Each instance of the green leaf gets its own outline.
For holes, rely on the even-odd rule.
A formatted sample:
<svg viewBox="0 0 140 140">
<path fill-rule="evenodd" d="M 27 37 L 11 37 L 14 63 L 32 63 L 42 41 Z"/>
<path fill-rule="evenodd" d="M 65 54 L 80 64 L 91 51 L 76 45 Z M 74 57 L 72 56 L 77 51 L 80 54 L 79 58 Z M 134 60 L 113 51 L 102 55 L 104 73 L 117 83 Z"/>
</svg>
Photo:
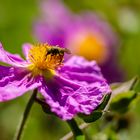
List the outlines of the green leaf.
<svg viewBox="0 0 140 140">
<path fill-rule="evenodd" d="M 80 117 L 87 123 L 89 123 L 93 122 L 97 120 L 102 116 L 104 108 L 105 108 L 108 103 L 109 100 L 111 96 L 111 92 L 110 94 L 105 95 L 103 102 L 89 115 L 81 114 L 77 115 Z"/>
<path fill-rule="evenodd" d="M 96 110 L 103 110 L 105 108 L 109 101 L 111 96 L 111 93 L 110 93 L 106 95 L 105 96 L 103 102 L 98 106 Z"/>
<path fill-rule="evenodd" d="M 110 85 L 112 89 L 112 95 L 115 96 L 117 94 L 126 92 L 131 90 L 135 90 L 134 89 L 139 80 L 138 77 L 134 77 L 134 78 L 126 82 L 122 83 L 114 83 Z"/>
<path fill-rule="evenodd" d="M 124 113 L 128 111 L 130 106 L 130 105 L 135 98 L 136 100 L 137 95 L 138 94 L 133 91 L 129 91 L 127 92 L 121 93 L 116 95 L 114 99 L 113 97 L 110 103 L 109 110 L 120 113 Z"/>
<path fill-rule="evenodd" d="M 79 117 L 81 117 L 86 123 L 90 123 L 96 121 L 97 120 L 102 116 L 103 112 L 101 111 L 96 111 L 92 112 L 90 115 L 80 114 L 79 113 Z"/>
<path fill-rule="evenodd" d="M 111 101 L 109 106 L 109 110 L 119 113 L 124 113 L 128 111 L 131 103 L 132 103 L 132 101 L 136 99 L 137 95 L 138 94 L 134 91 L 137 83 L 138 83 L 138 79 L 139 81 L 138 77 L 136 77 L 126 82 L 122 83 L 116 83 L 111 85 L 112 91 L 112 96 Z"/>
</svg>

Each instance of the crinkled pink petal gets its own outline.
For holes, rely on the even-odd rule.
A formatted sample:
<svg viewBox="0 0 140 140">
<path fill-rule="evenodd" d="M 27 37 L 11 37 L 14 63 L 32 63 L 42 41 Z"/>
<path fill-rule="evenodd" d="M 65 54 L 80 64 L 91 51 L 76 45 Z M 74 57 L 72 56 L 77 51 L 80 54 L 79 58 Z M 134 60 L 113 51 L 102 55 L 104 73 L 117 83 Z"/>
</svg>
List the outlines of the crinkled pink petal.
<svg viewBox="0 0 140 140">
<path fill-rule="evenodd" d="M 72 57 L 68 60 L 66 61 L 64 66 L 58 70 L 60 74 L 64 76 L 66 78 L 71 79 L 69 80 L 74 80 L 79 81 L 83 83 L 84 82 L 85 84 L 85 82 L 89 84 L 90 83 L 98 81 L 105 81 L 105 80 L 102 75 L 100 69 L 96 63 L 96 61 L 88 61 L 84 58 L 79 56 L 74 56 Z"/>
<path fill-rule="evenodd" d="M 23 59 L 17 54 L 12 54 L 4 50 L 4 47 L 3 49 L 1 42 L 0 45 L 0 61 L 1 61 L 8 64 L 15 66 L 23 67 L 27 66 L 27 62 Z"/>
<path fill-rule="evenodd" d="M 77 56 L 73 56 L 65 62 L 65 65 L 61 68 L 61 72 L 63 70 L 71 71 L 75 71 L 79 72 L 80 71 L 81 73 L 82 69 L 85 73 L 87 70 L 88 74 L 89 72 L 94 73 L 98 75 L 102 76 L 100 68 L 98 67 L 96 61 L 88 61 L 83 57 Z"/>
<path fill-rule="evenodd" d="M 45 81 L 42 82 L 42 86 L 40 89 L 40 91 L 44 97 L 46 101 L 46 102 L 50 107 L 52 112 L 56 113 L 58 116 L 64 120 L 69 120 L 73 118 L 76 114 L 81 113 L 85 114 L 89 114 L 101 103 L 104 96 L 106 94 L 110 92 L 110 89 L 107 83 L 103 82 L 96 82 L 89 85 L 80 85 L 72 81 L 65 79 L 66 78 L 56 76 L 50 81 L 45 82 Z"/>
<path fill-rule="evenodd" d="M 29 60 L 28 53 L 29 55 L 29 50 L 31 49 L 32 45 L 33 44 L 26 43 L 24 45 L 23 43 L 22 50 L 24 55 L 27 61 Z"/>
<path fill-rule="evenodd" d="M 42 83 L 42 87 L 40 87 L 40 91 L 44 97 L 46 101 L 46 102 L 50 107 L 52 112 L 56 113 L 58 116 L 64 120 L 68 120 L 73 118 L 77 113 L 89 114 L 102 102 L 104 95 L 105 95 L 111 92 L 111 90 L 105 79 L 103 77 L 97 64 L 93 61 L 90 62 L 81 57 L 73 57 L 69 60 L 68 60 L 62 68 L 58 70 L 58 75 L 54 76 L 51 80 L 47 81 L 43 80 Z"/>
<path fill-rule="evenodd" d="M 26 92 L 30 90 L 32 90 L 36 88 L 41 85 L 40 84 L 39 79 L 32 77 L 31 73 L 30 73 L 25 69 L 21 68 L 13 67 L 0 66 L 0 72 L 1 70 L 0 77 L 0 102 L 2 102 L 10 100 L 18 97 L 19 96 L 23 95 Z"/>
</svg>

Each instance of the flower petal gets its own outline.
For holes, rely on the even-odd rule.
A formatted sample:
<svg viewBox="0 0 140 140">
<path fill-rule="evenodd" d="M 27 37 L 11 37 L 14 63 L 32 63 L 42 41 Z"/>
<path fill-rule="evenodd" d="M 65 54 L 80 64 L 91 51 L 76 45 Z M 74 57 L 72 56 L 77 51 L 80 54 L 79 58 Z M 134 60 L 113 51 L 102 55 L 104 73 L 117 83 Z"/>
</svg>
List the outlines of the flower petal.
<svg viewBox="0 0 140 140">
<path fill-rule="evenodd" d="M 0 61 L 1 61 L 8 64 L 15 66 L 24 67 L 27 65 L 27 62 L 21 58 L 18 54 L 12 54 L 4 50 L 4 47 L 3 49 L 1 42 L 0 45 Z"/>
<path fill-rule="evenodd" d="M 52 80 L 46 81 L 42 81 L 42 87 L 39 89 L 46 101 L 46 102 L 50 107 L 52 112 L 56 113 L 58 116 L 64 120 L 68 120 L 73 118 L 76 114 L 81 113 L 85 114 L 89 114 L 101 103 L 104 96 L 106 94 L 110 92 L 112 92 L 111 91 L 108 85 L 104 79 L 101 80 L 101 76 L 100 75 L 100 79 L 96 79 L 92 74 L 91 77 L 90 76 L 92 82 L 87 81 L 84 78 L 79 80 L 79 76 L 75 75 L 75 78 L 71 79 L 72 78 L 63 77 L 59 75 L 55 75 Z M 78 66 L 77 69 L 72 69 L 72 71 L 78 71 L 80 70 Z M 92 81 L 92 77 L 94 80 Z M 66 70 L 69 71 L 70 69 Z M 99 73 L 98 73 L 99 75 L 101 74 Z M 78 78 L 78 80 L 75 79 Z M 95 70 L 97 73 L 96 69 Z"/>
<path fill-rule="evenodd" d="M 23 43 L 22 50 L 24 55 L 27 61 L 29 60 L 28 56 L 29 52 L 30 48 L 31 50 L 32 44 L 26 43 L 24 45 Z"/>
<path fill-rule="evenodd" d="M 69 80 L 74 80 L 79 83 L 83 82 L 88 84 L 93 82 L 100 81 L 105 81 L 105 80 L 102 75 L 101 72 L 100 68 L 97 65 L 95 61 L 88 61 L 82 57 L 76 56 L 71 57 L 69 60 L 67 60 L 64 66 L 58 70 L 60 74 L 64 76 L 66 78 L 71 79 Z"/>
<path fill-rule="evenodd" d="M 0 102 L 2 102 L 10 100 L 22 95 L 23 94 L 28 91 L 36 88 L 40 85 L 39 80 L 40 79 L 34 78 L 33 77 L 32 78 L 31 73 L 30 73 L 22 68 L 21 70 L 21 68 L 9 67 L 4 66 L 0 66 L 0 72 L 1 70 L 0 77 Z"/>
<path fill-rule="evenodd" d="M 50 107 L 52 111 L 52 112 L 56 113 L 59 117 L 65 120 L 68 120 L 73 118 L 77 113 L 89 114 L 101 103 L 103 98 L 105 94 L 107 94 L 111 92 L 110 88 L 106 81 L 103 77 L 100 71 L 100 69 L 97 65 L 95 61 L 91 61 L 91 62 L 87 61 L 83 58 L 74 56 L 66 62 L 64 66 L 58 70 L 58 75 L 54 76 L 52 80 L 46 81 L 44 80 L 42 83 L 42 88 L 41 86 L 40 91 L 44 97 L 46 101 L 46 102 Z"/>
</svg>

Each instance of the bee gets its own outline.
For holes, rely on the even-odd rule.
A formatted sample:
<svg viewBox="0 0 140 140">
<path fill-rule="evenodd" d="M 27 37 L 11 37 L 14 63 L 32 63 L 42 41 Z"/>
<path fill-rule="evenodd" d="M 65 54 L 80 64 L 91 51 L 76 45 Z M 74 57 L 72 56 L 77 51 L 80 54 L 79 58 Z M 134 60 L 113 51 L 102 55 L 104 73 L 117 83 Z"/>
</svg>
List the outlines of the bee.
<svg viewBox="0 0 140 140">
<path fill-rule="evenodd" d="M 58 67 L 60 65 L 62 65 L 62 61 L 65 59 L 63 59 L 64 53 L 71 54 L 70 50 L 66 48 L 61 48 L 57 46 L 51 46 L 53 47 L 48 47 L 46 55 L 46 57 L 49 61 L 53 61 L 53 62 L 57 63 Z M 54 60 L 55 58 L 55 62 Z"/>
<path fill-rule="evenodd" d="M 61 48 L 58 46 L 53 46 L 49 48 L 48 48 L 46 56 L 47 55 L 52 55 L 50 56 L 58 55 L 63 56 L 65 54 L 63 53 L 71 54 L 70 50 L 66 48 Z"/>
</svg>

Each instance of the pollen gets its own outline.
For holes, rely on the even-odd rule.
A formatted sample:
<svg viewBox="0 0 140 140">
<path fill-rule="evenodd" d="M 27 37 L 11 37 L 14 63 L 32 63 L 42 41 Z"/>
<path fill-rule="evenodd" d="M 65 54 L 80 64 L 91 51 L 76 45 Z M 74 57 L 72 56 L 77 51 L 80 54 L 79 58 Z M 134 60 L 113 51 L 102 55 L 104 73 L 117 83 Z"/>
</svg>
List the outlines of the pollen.
<svg viewBox="0 0 140 140">
<path fill-rule="evenodd" d="M 64 53 L 69 53 L 69 51 L 67 49 L 58 47 L 59 46 L 51 46 L 47 44 L 39 44 L 32 46 L 32 47 L 29 51 L 29 52 L 28 56 L 31 63 L 30 67 L 29 65 L 29 69 L 30 69 L 36 74 L 40 74 L 44 72 L 45 71 L 54 71 L 59 67 L 63 65 Z"/>
</svg>

